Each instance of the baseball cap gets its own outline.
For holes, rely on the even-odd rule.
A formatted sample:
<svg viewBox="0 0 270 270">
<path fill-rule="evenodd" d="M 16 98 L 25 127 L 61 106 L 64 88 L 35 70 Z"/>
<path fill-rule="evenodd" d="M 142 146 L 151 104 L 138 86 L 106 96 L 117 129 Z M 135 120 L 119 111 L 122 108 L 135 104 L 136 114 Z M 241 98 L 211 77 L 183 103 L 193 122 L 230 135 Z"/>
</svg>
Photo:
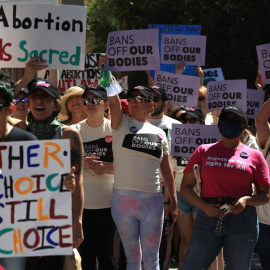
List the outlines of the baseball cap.
<svg viewBox="0 0 270 270">
<path fill-rule="evenodd" d="M 187 114 L 196 119 L 203 121 L 205 120 L 205 115 L 201 108 L 197 107 L 190 107 L 192 108 L 188 108 L 185 113 L 182 113 L 180 117 L 180 121 L 184 119 L 186 115 Z"/>
<path fill-rule="evenodd" d="M 169 99 L 167 91 L 163 88 L 158 86 L 154 86 L 150 89 L 153 91 L 157 94 L 161 96 L 163 101 L 168 101 Z"/>
<path fill-rule="evenodd" d="M 35 78 L 28 84 L 27 89 L 29 90 L 29 94 L 34 91 L 39 89 L 44 91 L 49 94 L 49 95 L 58 99 L 60 99 L 60 92 L 56 84 L 45 79 L 39 78 Z"/>
<path fill-rule="evenodd" d="M 226 113 L 233 113 L 239 116 L 244 119 L 245 119 L 245 116 L 243 111 L 242 108 L 238 107 L 240 106 L 234 105 L 230 105 L 225 107 L 221 110 L 221 112 L 219 118 L 223 118 L 221 117 Z"/>
<path fill-rule="evenodd" d="M 107 93 L 106 89 L 99 85 L 95 84 L 90 84 L 92 85 L 87 85 L 85 88 L 84 93 L 81 95 L 83 96 L 87 93 L 92 93 L 96 95 L 98 97 L 108 99 L 107 94 Z"/>
<path fill-rule="evenodd" d="M 139 91 L 143 96 L 152 100 L 153 100 L 152 91 L 150 88 L 143 86 L 137 86 L 133 88 L 129 90 L 128 89 L 127 96 L 128 97 L 130 97 L 132 94 L 132 92 L 137 91 Z"/>
</svg>

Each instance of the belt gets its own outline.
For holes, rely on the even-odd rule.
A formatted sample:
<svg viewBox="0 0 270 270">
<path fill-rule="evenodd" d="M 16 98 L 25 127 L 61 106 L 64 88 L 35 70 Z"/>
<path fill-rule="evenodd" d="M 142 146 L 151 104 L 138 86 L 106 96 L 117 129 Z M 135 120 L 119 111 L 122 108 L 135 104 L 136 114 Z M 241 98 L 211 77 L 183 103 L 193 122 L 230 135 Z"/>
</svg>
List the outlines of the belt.
<svg viewBox="0 0 270 270">
<path fill-rule="evenodd" d="M 202 200 L 208 203 L 216 204 L 220 204 L 221 205 L 225 203 L 233 204 L 232 203 L 234 202 L 236 198 L 228 197 L 219 197 L 209 198 L 205 197 L 201 199 L 204 199 Z"/>
</svg>

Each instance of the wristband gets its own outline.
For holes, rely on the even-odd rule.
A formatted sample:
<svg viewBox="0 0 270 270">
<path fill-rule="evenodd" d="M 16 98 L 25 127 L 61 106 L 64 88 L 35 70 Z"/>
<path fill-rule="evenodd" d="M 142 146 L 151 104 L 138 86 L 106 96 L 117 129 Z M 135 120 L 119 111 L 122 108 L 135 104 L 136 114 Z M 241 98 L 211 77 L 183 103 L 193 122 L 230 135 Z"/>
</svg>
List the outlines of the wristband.
<svg viewBox="0 0 270 270">
<path fill-rule="evenodd" d="M 163 204 L 171 205 L 170 204 L 170 202 L 163 202 Z"/>
</svg>

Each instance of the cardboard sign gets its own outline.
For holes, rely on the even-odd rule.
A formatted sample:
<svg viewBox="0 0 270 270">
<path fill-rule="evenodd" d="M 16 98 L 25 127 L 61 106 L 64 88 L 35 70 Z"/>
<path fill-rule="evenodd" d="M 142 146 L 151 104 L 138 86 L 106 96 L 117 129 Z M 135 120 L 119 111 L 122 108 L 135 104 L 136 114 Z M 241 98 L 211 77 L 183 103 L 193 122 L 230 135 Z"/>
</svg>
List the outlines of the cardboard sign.
<svg viewBox="0 0 270 270">
<path fill-rule="evenodd" d="M 100 70 L 98 66 L 98 62 L 100 57 L 100 54 L 93 53 L 89 53 L 85 55 L 85 68 L 83 71 L 79 70 L 59 70 L 59 78 L 58 87 L 60 92 L 63 93 L 71 87 L 75 86 L 84 85 L 96 84 L 100 84 Z M 48 79 L 49 77 L 49 70 L 47 69 L 48 70 L 43 70 L 38 72 L 38 77 L 45 78 L 43 79 Z"/>
<path fill-rule="evenodd" d="M 185 64 L 194 65 L 198 65 L 205 66 L 206 36 L 183 35 L 163 34 L 161 42 L 161 64 L 180 64 L 181 62 L 185 62 Z"/>
<path fill-rule="evenodd" d="M 131 30 L 111 32 L 108 34 L 106 53 L 110 61 L 106 61 L 104 66 L 105 70 L 116 71 L 127 71 L 152 70 L 150 69 L 159 70 L 160 68 L 159 52 L 158 43 L 158 29 L 145 29 L 141 30 Z"/>
<path fill-rule="evenodd" d="M 207 111 L 210 112 L 214 111 L 217 107 L 221 109 L 229 105 L 236 105 L 240 107 L 245 111 L 246 111 L 247 98 L 246 100 L 247 93 L 247 84 L 246 80 L 225 80 L 223 81 L 212 81 L 207 84 Z"/>
<path fill-rule="evenodd" d="M 0 257 L 40 256 L 47 255 L 63 255 L 72 254 L 72 247 L 73 243 L 72 232 L 72 211 L 71 194 L 63 185 L 64 177 L 70 174 L 70 140 L 54 140 L 52 141 L 37 141 L 7 142 L 0 143 L 0 250 Z"/>
<path fill-rule="evenodd" d="M 46 60 L 49 68 L 60 68 L 65 69 L 80 70 L 84 69 L 85 45 L 86 13 L 86 7 L 80 6 L 57 5 L 53 4 L 27 3 L 5 3 L 0 3 L 0 15 L 1 19 L 0 24 L 0 67 L 16 67 L 20 68 L 25 67 L 25 64 L 31 57 L 40 56 L 42 60 Z"/>
<path fill-rule="evenodd" d="M 214 68 L 210 69 L 203 69 L 204 76 L 203 85 L 205 85 L 206 86 L 208 82 L 213 81 L 217 81 L 224 80 L 224 75 L 223 77 L 222 69 L 220 68 Z"/>
<path fill-rule="evenodd" d="M 156 71 L 155 74 L 154 84 L 164 88 L 168 93 L 169 99 L 169 103 L 174 105 L 195 106 L 197 105 L 198 94 L 199 90 L 200 82 L 200 77 L 195 77 L 184 75 L 169 73 L 168 72 Z"/>
<path fill-rule="evenodd" d="M 205 144 L 214 143 L 220 141 L 222 137 L 216 125 L 209 125 L 187 124 L 172 124 L 172 135 L 171 148 L 172 156 L 187 157 L 189 158 L 192 154 L 201 144 Z"/>
<path fill-rule="evenodd" d="M 265 84 L 269 84 L 270 82 L 270 43 L 262 45 L 260 45 L 256 46 L 258 59 L 263 83 Z"/>
<path fill-rule="evenodd" d="M 265 92 L 252 89 L 247 89 L 247 117 L 253 119 L 255 119 L 261 108 L 264 102 L 264 100 Z"/>
</svg>

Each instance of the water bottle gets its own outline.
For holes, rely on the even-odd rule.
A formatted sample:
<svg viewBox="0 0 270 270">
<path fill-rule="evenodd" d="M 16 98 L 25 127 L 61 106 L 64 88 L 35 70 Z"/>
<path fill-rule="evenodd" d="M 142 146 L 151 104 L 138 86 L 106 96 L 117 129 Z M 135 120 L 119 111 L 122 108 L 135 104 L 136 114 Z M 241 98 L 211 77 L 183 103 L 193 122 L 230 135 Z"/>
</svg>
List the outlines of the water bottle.
<svg viewBox="0 0 270 270">
<path fill-rule="evenodd" d="M 104 69 L 104 65 L 102 65 L 101 70 L 101 86 L 105 88 L 110 86 L 111 78 L 111 76 L 110 71 L 105 71 Z"/>
</svg>

